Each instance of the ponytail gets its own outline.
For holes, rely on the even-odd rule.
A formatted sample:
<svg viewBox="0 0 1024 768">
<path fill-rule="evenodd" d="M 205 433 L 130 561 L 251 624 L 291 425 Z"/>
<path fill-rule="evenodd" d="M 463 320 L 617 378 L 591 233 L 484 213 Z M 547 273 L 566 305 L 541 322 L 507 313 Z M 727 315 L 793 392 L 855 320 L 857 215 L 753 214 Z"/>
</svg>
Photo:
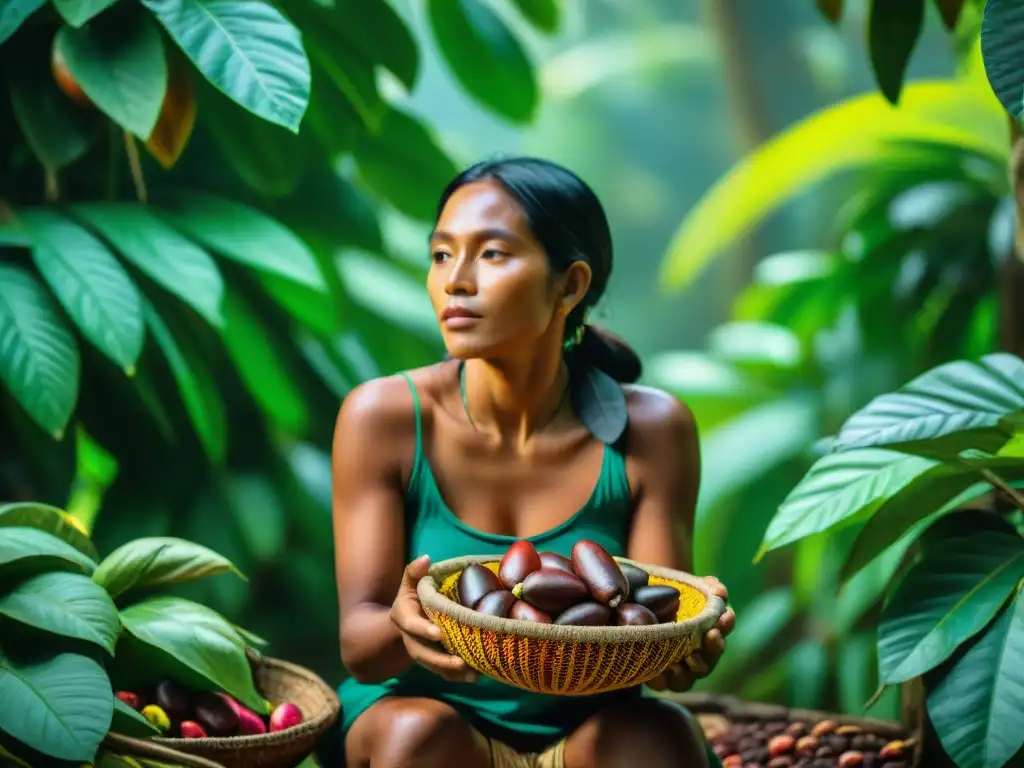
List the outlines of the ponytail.
<svg viewBox="0 0 1024 768">
<path fill-rule="evenodd" d="M 586 323 L 582 328 L 582 334 L 577 344 L 572 347 L 567 356 L 569 364 L 574 368 L 578 368 L 591 366 L 603 372 L 619 383 L 635 383 L 642 375 L 642 362 L 636 352 L 622 339 L 604 328 Z"/>
</svg>

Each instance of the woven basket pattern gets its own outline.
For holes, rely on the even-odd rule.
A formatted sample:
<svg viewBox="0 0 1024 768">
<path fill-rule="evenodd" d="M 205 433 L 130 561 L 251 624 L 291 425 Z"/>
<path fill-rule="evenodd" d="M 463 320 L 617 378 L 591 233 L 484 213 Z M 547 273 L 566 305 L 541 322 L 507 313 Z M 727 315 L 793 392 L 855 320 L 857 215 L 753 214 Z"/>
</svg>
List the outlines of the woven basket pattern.
<svg viewBox="0 0 1024 768">
<path fill-rule="evenodd" d="M 635 686 L 651 680 L 673 664 L 680 662 L 698 647 L 704 633 L 717 621 L 725 607 L 721 600 L 700 587 L 698 580 L 681 573 L 640 565 L 652 573 L 650 584 L 668 584 L 680 590 L 681 598 L 676 623 L 644 627 L 559 627 L 485 616 L 460 606 L 457 585 L 459 574 L 471 562 L 479 562 L 497 573 L 499 560 L 477 557 L 441 562 L 432 569 L 433 590 L 421 581 L 420 597 L 429 618 L 441 629 L 445 646 L 479 672 L 525 690 L 558 695 L 588 695 Z"/>
</svg>

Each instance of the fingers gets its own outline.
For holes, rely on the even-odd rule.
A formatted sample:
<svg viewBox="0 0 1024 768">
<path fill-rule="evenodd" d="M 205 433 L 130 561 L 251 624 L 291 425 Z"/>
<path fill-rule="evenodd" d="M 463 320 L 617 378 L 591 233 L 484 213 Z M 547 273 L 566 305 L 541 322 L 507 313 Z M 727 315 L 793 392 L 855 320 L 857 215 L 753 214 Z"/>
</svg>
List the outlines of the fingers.
<svg viewBox="0 0 1024 768">
<path fill-rule="evenodd" d="M 702 649 L 700 655 L 708 667 L 708 670 L 713 669 L 725 651 L 725 641 L 723 635 L 717 628 L 713 628 L 705 635 Z"/>
<path fill-rule="evenodd" d="M 447 680 L 454 682 L 474 682 L 478 676 L 475 670 L 468 666 L 464 660 L 457 656 L 448 653 L 437 646 L 412 636 L 403 636 L 406 649 L 413 661 Z"/>
<path fill-rule="evenodd" d="M 674 692 L 685 692 L 691 689 L 697 677 L 685 666 L 679 664 L 668 669 L 665 674 L 667 681 L 667 688 Z"/>
<path fill-rule="evenodd" d="M 702 577 L 711 589 L 712 592 L 725 601 L 728 602 L 728 590 L 720 580 L 713 576 Z"/>
<path fill-rule="evenodd" d="M 402 633 L 435 642 L 441 639 L 440 629 L 424 615 L 421 605 L 416 595 L 412 594 L 400 595 L 393 604 L 390 614 L 391 621 L 395 624 Z"/>
<path fill-rule="evenodd" d="M 408 564 L 404 570 L 402 582 L 402 589 L 411 589 L 415 591 L 417 585 L 420 580 L 429 573 L 430 559 L 429 555 L 423 555 Z"/>
<path fill-rule="evenodd" d="M 732 608 L 728 608 L 717 623 L 715 628 L 718 629 L 723 637 L 728 636 L 733 630 L 735 626 L 735 613 Z"/>
</svg>

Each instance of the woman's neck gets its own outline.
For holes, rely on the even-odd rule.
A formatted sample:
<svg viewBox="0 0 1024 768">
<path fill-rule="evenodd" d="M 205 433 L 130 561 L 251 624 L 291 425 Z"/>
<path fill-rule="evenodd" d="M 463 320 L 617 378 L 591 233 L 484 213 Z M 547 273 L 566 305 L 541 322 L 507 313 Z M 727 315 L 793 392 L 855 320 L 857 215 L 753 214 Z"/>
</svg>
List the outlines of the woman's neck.
<svg viewBox="0 0 1024 768">
<path fill-rule="evenodd" d="M 476 429 L 523 447 L 533 435 L 551 423 L 564 403 L 568 376 L 559 345 L 556 349 L 543 351 L 528 358 L 493 360 L 479 358 L 465 361 L 463 373 L 466 409 Z"/>
</svg>

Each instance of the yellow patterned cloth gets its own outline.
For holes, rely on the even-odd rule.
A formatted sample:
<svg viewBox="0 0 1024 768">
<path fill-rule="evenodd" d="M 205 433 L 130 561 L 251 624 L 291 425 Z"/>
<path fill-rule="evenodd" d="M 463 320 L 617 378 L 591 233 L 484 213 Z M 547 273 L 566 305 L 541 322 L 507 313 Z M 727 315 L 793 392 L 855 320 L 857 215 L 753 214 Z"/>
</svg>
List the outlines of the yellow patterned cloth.
<svg viewBox="0 0 1024 768">
<path fill-rule="evenodd" d="M 520 753 L 503 743 L 493 739 L 486 739 L 490 752 L 490 768 L 564 768 L 564 741 L 560 741 L 540 754 Z"/>
</svg>

